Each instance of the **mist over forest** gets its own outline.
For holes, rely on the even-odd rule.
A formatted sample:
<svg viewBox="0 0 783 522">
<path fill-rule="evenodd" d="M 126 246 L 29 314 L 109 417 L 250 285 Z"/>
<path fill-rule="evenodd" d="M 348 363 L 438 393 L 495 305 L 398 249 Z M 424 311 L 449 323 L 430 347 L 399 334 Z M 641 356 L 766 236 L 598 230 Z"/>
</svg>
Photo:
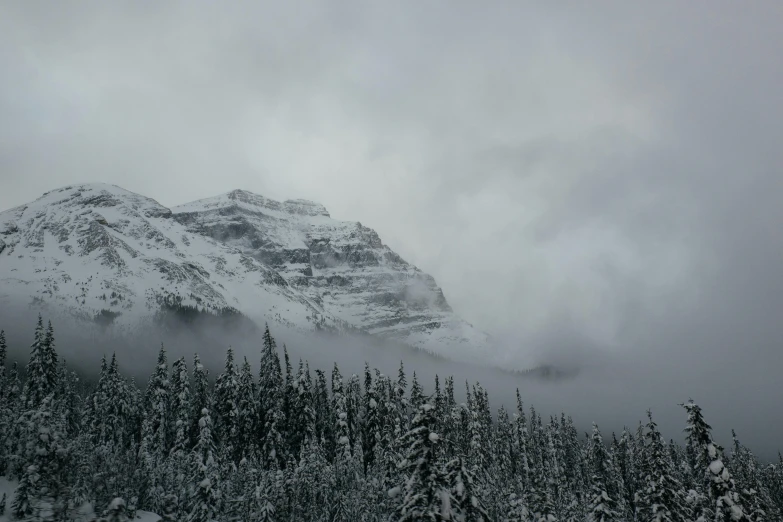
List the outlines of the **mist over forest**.
<svg viewBox="0 0 783 522">
<path fill-rule="evenodd" d="M 678 373 L 671 361 L 644 361 L 584 348 L 572 354 L 564 350 L 528 360 L 528 366 L 498 368 L 457 362 L 403 345 L 368 336 L 345 334 L 296 332 L 271 323 L 269 327 L 281 346 L 285 344 L 293 361 L 306 360 L 312 368 L 329 372 L 336 362 L 346 376 L 363 374 L 365 363 L 389 376 L 395 376 L 401 361 L 411 374 L 415 372 L 425 392 L 431 392 L 435 377 L 453 376 L 456 384 L 455 395 L 464 399 L 464 383 L 480 383 L 488 392 L 494 410 L 503 405 L 508 409 L 515 404 L 515 389 L 519 389 L 526 404 L 532 405 L 545 416 L 571 415 L 580 432 L 587 432 L 594 421 L 608 432 L 621 432 L 624 427 L 634 430 L 648 409 L 652 410 L 665 438 L 679 440 L 683 435 L 683 419 L 680 404 L 689 399 L 695 399 L 709 415 L 716 440 L 727 445 L 733 428 L 765 460 L 774 460 L 781 449 L 779 434 L 783 432 L 783 418 L 777 415 L 759 415 L 760 405 L 747 396 L 767 395 L 769 399 L 768 411 L 775 412 L 777 380 L 766 382 L 760 376 L 746 396 L 742 389 L 704 375 L 697 369 L 681 368 Z M 172 361 L 183 356 L 189 361 L 196 352 L 212 375 L 217 375 L 223 367 L 227 348 L 232 346 L 238 361 L 245 357 L 255 369 L 258 365 L 264 325 L 256 325 L 251 321 L 228 323 L 203 318 L 190 324 L 175 321 L 136 331 L 132 335 L 112 333 L 60 316 L 50 309 L 57 332 L 57 348 L 69 365 L 90 381 L 96 379 L 101 357 L 115 354 L 124 373 L 143 383 L 148 379 L 161 345 L 165 347 Z M 10 358 L 25 364 L 38 312 L 48 314 L 33 307 L 5 308 L 3 314 Z M 558 372 L 548 377 L 538 372 L 523 373 L 540 367 L 551 368 Z"/>
</svg>

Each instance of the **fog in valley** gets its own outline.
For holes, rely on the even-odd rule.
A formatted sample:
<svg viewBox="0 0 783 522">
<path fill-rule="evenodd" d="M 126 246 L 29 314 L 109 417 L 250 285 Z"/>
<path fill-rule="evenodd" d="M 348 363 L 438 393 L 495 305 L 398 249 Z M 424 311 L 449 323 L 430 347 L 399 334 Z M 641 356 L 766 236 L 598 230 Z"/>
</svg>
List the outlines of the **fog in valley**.
<svg viewBox="0 0 783 522">
<path fill-rule="evenodd" d="M 365 362 L 385 374 L 395 376 L 402 360 L 410 386 L 414 371 L 426 394 L 433 392 L 434 377 L 454 376 L 457 401 L 465 398 L 465 380 L 472 385 L 478 382 L 489 392 L 493 408 L 504 406 L 512 413 L 516 407 L 515 391 L 518 387 L 527 409 L 532 406 L 544 416 L 565 414 L 572 416 L 579 431 L 588 432 L 593 421 L 605 432 L 620 432 L 624 426 L 634 431 L 649 409 L 653 411 L 665 437 L 681 441 L 686 412 L 677 405 L 693 397 L 701 405 L 718 441 L 729 447 L 731 429 L 763 459 L 774 459 L 781 448 L 778 435 L 783 429 L 783 420 L 776 410 L 779 387 L 776 368 L 755 367 L 753 376 L 741 376 L 708 360 L 681 364 L 683 358 L 663 350 L 654 356 L 646 358 L 617 356 L 583 346 L 571 355 L 563 348 L 530 360 L 533 365 L 551 365 L 564 371 L 563 376 L 547 377 L 534 373 L 521 375 L 508 370 L 523 368 L 508 366 L 501 368 L 454 362 L 405 346 L 369 337 L 320 333 L 309 334 L 290 331 L 272 324 L 270 328 L 277 341 L 282 360 L 282 345 L 286 345 L 295 372 L 300 358 L 308 361 L 312 372 L 319 368 L 329 374 L 336 361 L 345 378 L 354 373 L 362 377 Z M 105 330 L 44 310 L 44 317 L 53 317 L 58 353 L 89 383 L 96 377 L 102 355 L 116 354 L 122 372 L 143 386 L 153 369 L 161 343 L 165 346 L 170 364 L 183 355 L 192 369 L 193 353 L 198 353 L 213 379 L 223 370 L 227 346 L 233 347 L 237 363 L 246 356 L 257 374 L 263 328 L 247 323 L 240 325 L 195 324 L 160 326 L 141 330 L 130 337 Z M 4 310 L 10 358 L 24 364 L 37 317 L 36 308 Z M 745 377 L 750 385 L 742 387 L 721 384 Z M 688 366 L 697 362 L 702 373 L 694 373 Z"/>
</svg>

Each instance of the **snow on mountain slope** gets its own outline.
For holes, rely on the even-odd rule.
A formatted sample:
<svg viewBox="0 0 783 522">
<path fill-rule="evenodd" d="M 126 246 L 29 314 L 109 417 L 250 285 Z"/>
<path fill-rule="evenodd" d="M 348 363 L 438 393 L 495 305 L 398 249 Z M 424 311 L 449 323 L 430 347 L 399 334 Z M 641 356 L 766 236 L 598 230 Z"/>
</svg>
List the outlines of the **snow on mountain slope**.
<svg viewBox="0 0 783 522">
<path fill-rule="evenodd" d="M 89 322 L 95 321 L 128 332 L 152 322 L 161 309 L 185 305 L 224 314 L 238 312 L 261 325 L 266 320 L 304 331 L 327 327 L 340 331 L 354 329 L 445 355 L 469 354 L 480 357 L 489 350 L 490 339 L 454 314 L 433 278 L 409 264 L 383 244 L 375 232 L 359 223 L 334 221 L 322 205 L 304 200 L 274 201 L 242 190 L 168 209 L 153 200 L 111 185 L 90 184 L 67 187 L 49 192 L 32 203 L 0 213 L 0 303 L 43 302 Z"/>
</svg>

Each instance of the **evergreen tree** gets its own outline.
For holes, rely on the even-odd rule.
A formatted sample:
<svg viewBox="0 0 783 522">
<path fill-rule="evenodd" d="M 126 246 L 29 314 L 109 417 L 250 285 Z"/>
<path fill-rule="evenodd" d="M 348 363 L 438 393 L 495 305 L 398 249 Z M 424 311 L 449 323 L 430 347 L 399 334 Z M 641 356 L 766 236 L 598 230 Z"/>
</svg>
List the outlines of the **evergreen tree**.
<svg viewBox="0 0 783 522">
<path fill-rule="evenodd" d="M 446 458 L 450 459 L 456 456 L 457 448 L 459 412 L 454 395 L 454 378 L 450 376 L 445 379 L 444 403 L 443 408 L 441 427 L 443 434 L 443 442 L 442 447 Z"/>
<path fill-rule="evenodd" d="M 39 315 L 30 354 L 30 358 L 26 368 L 26 382 L 24 390 L 24 395 L 26 399 L 26 405 L 28 409 L 34 409 L 40 405 L 44 398 L 55 391 L 57 372 L 57 356 L 54 346 L 53 330 L 50 322 L 48 330 L 44 331 L 42 316 Z"/>
<path fill-rule="evenodd" d="M 516 398 L 517 408 L 514 417 L 514 437 L 513 441 L 514 447 L 512 463 L 515 475 L 519 477 L 523 486 L 527 484 L 529 480 L 530 469 L 528 457 L 528 427 L 523 403 L 518 387 L 516 390 Z"/>
<path fill-rule="evenodd" d="M 44 381 L 43 392 L 46 396 L 50 394 L 55 393 L 58 387 L 59 367 L 59 360 L 55 345 L 54 331 L 50 320 L 44 335 L 43 348 L 43 368 L 42 366 Z"/>
<path fill-rule="evenodd" d="M 686 501 L 684 488 L 678 481 L 674 473 L 674 467 L 664 442 L 649 411 L 646 436 L 647 444 L 644 450 L 642 485 L 639 491 L 637 500 L 639 520 L 645 522 L 669 522 L 691 520 L 692 514 Z"/>
<path fill-rule="evenodd" d="M 319 369 L 315 371 L 317 376 L 315 387 L 313 391 L 313 407 L 315 414 L 315 435 L 317 440 L 321 441 L 327 460 L 331 462 L 334 455 L 333 413 L 331 407 L 325 372 Z"/>
<path fill-rule="evenodd" d="M 53 395 L 46 396 L 30 418 L 30 428 L 34 436 L 30 441 L 32 451 L 29 455 L 29 460 L 16 492 L 12 509 L 13 515 L 17 518 L 32 516 L 34 520 L 55 520 L 61 516 L 65 509 L 64 474 L 69 463 L 69 451 L 64 436 L 64 426 L 61 418 L 54 414 Z"/>
<path fill-rule="evenodd" d="M 200 430 L 198 440 L 193 450 L 193 481 L 194 487 L 190 502 L 191 507 L 186 518 L 187 522 L 209 522 L 217 518 L 220 499 L 220 492 L 218 488 L 219 465 L 216 461 L 216 453 L 212 435 L 211 420 L 208 410 L 204 407 L 199 424 Z"/>
<path fill-rule="evenodd" d="M 282 464 L 283 450 L 282 430 L 284 429 L 282 403 L 283 382 L 280 361 L 276 348 L 275 340 L 270 334 L 268 324 L 264 333 L 259 377 L 258 392 L 259 401 L 258 416 L 259 429 L 258 437 L 262 449 L 261 453 L 262 461 L 268 469 L 276 468 Z"/>
<path fill-rule="evenodd" d="M 335 414 L 335 445 L 336 449 L 335 456 L 335 466 L 345 465 L 351 458 L 352 452 L 350 440 L 347 407 L 347 400 L 344 390 L 342 378 L 340 371 L 335 362 L 332 373 L 332 392 L 333 410 Z"/>
<path fill-rule="evenodd" d="M 158 510 L 163 500 L 165 483 L 165 468 L 164 463 L 170 451 L 170 385 L 166 352 L 165 348 L 161 345 L 155 369 L 149 380 L 145 395 L 145 409 L 142 422 L 142 439 L 139 451 L 140 465 L 137 473 L 140 483 L 143 484 L 141 497 L 143 506 L 152 510 Z"/>
<path fill-rule="evenodd" d="M 589 512 L 589 522 L 607 522 L 621 520 L 621 514 L 617 511 L 618 500 L 612 491 L 612 485 L 615 481 L 613 475 L 615 468 L 605 447 L 598 427 L 594 423 L 592 439 L 592 459 L 593 467 L 591 497 Z"/>
<path fill-rule="evenodd" d="M 241 441 L 239 435 L 239 416 L 238 405 L 239 383 L 238 372 L 234 360 L 234 352 L 230 346 L 227 351 L 224 372 L 218 375 L 215 384 L 215 409 L 218 419 L 217 430 L 217 437 L 226 454 L 234 463 L 238 463 L 241 450 Z"/>
<path fill-rule="evenodd" d="M 7 344 L 4 330 L 0 329 L 0 401 L 5 399 L 6 388 L 7 384 L 6 382 L 7 376 L 6 362 L 7 356 Z"/>
<path fill-rule="evenodd" d="M 349 438 L 353 454 L 356 454 L 355 447 L 361 447 L 361 390 L 359 378 L 356 374 L 352 374 L 345 387 L 346 408 Z"/>
<path fill-rule="evenodd" d="M 169 435 L 170 429 L 169 425 L 170 413 L 170 385 L 166 352 L 161 344 L 155 369 L 149 380 L 145 396 L 146 410 L 146 417 L 148 421 L 148 449 L 153 459 L 155 466 L 164 459 L 170 449 Z"/>
<path fill-rule="evenodd" d="M 433 404 L 424 403 L 419 406 L 418 411 L 413 420 L 411 428 L 403 437 L 402 443 L 408 448 L 406 458 L 400 463 L 400 467 L 407 477 L 403 496 L 397 510 L 398 522 L 430 520 L 435 521 L 442 520 L 444 503 L 448 507 L 449 497 L 449 485 L 438 461 L 436 447 L 439 441 L 439 436 L 433 429 L 436 423 Z"/>
<path fill-rule="evenodd" d="M 312 396 L 310 386 L 309 370 L 306 371 L 303 363 L 300 359 L 296 378 L 292 383 L 294 394 L 290 409 L 291 418 L 288 424 L 290 430 L 289 437 L 289 447 L 292 456 L 300 455 L 302 450 L 309 441 L 314 438 L 315 428 L 315 414 L 312 405 Z"/>
<path fill-rule="evenodd" d="M 695 506 L 696 514 L 701 513 L 701 517 L 705 520 L 725 521 L 732 520 L 738 521 L 747 520 L 732 478 L 729 471 L 722 462 L 723 449 L 712 440 L 711 428 L 704 419 L 700 407 L 691 400 L 682 405 L 688 413 L 688 419 L 686 429 L 689 455 L 694 477 L 702 477 L 701 481 L 700 502 Z"/>
<path fill-rule="evenodd" d="M 381 440 L 382 426 L 382 420 L 379 403 L 380 395 L 378 387 L 383 383 L 378 382 L 378 379 L 373 383 L 370 372 L 369 365 L 365 364 L 365 384 L 364 407 L 362 440 L 364 473 L 367 475 L 368 469 L 374 465 L 376 458 L 376 449 Z"/>
<path fill-rule="evenodd" d="M 175 362 L 172 367 L 171 406 L 171 411 L 173 423 L 173 432 L 170 436 L 173 441 L 172 453 L 177 451 L 184 452 L 190 448 L 189 431 L 189 422 L 192 406 L 191 402 L 190 383 L 186 362 L 184 356 Z"/>
<path fill-rule="evenodd" d="M 765 477 L 760 465 L 753 453 L 738 440 L 736 433 L 732 430 L 734 448 L 733 453 L 728 465 L 731 473 L 735 480 L 740 499 L 747 512 L 748 519 L 754 522 L 779 519 L 782 515 L 772 499 L 771 486 L 773 481 L 771 477 Z"/>
<path fill-rule="evenodd" d="M 0 476 L 6 474 L 7 463 L 6 446 L 5 442 L 9 437 L 11 429 L 11 423 L 14 416 L 13 409 L 13 405 L 9 400 L 8 380 L 6 368 L 7 348 L 4 330 L 0 330 Z"/>
<path fill-rule="evenodd" d="M 212 408 L 212 404 L 208 376 L 208 371 L 201 362 L 197 353 L 194 357 L 194 363 L 192 375 L 193 390 L 192 405 L 192 412 L 190 416 L 190 440 L 194 443 L 198 438 L 200 431 L 200 425 L 201 413 L 205 408 L 209 410 Z"/>
<path fill-rule="evenodd" d="M 414 415 L 418 415 L 419 408 L 424 402 L 424 397 L 423 390 L 417 378 L 415 370 L 413 374 L 412 380 L 409 403 Z"/>
<path fill-rule="evenodd" d="M 168 494 L 163 499 L 162 509 L 170 515 L 177 515 L 179 502 L 185 499 L 187 494 L 187 479 L 188 455 L 191 448 L 190 437 L 190 420 L 192 405 L 190 390 L 190 381 L 184 356 L 175 362 L 172 368 L 171 409 L 174 431 L 172 438 L 174 442 L 168 459 L 166 463 L 167 487 Z"/>
<path fill-rule="evenodd" d="M 105 355 L 101 358 L 101 368 L 95 388 L 86 401 L 84 416 L 84 424 L 93 442 L 97 444 L 105 441 L 107 429 L 105 413 L 109 403 L 108 392 L 108 367 Z"/>
<path fill-rule="evenodd" d="M 238 412 L 238 451 L 237 456 L 240 460 L 243 458 L 249 458 L 256 454 L 256 447 L 257 441 L 256 437 L 258 420 L 257 407 L 258 407 L 256 386 L 254 380 L 250 364 L 245 357 L 239 376 L 238 395 Z"/>
<path fill-rule="evenodd" d="M 446 492 L 441 492 L 441 516 L 453 515 L 452 519 L 468 522 L 481 522 L 491 520 L 477 489 L 474 476 L 463 458 L 458 457 L 447 462 L 446 469 L 445 482 L 449 485 L 448 496 L 448 502 L 443 502 Z M 448 505 L 448 509 L 443 509 L 444 504 Z"/>
<path fill-rule="evenodd" d="M 402 360 L 399 367 L 397 380 L 396 380 L 393 393 L 395 406 L 395 434 L 398 438 L 405 434 L 409 428 L 408 408 L 409 404 L 406 397 L 407 387 L 407 380 Z"/>
<path fill-rule="evenodd" d="M 287 457 L 292 456 L 290 447 L 292 439 L 291 434 L 294 415 L 293 410 L 296 403 L 296 386 L 295 388 L 293 373 L 287 348 L 284 343 L 283 347 L 285 378 L 282 394 L 282 407 L 281 432 L 285 446 L 283 449 L 286 453 L 283 462 L 287 462 Z"/>
</svg>

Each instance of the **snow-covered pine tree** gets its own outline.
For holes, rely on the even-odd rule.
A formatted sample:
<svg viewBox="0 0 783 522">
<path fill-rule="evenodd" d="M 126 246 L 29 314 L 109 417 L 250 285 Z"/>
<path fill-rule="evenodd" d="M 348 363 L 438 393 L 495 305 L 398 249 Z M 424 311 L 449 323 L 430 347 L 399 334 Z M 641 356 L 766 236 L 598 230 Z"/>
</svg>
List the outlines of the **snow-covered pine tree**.
<svg viewBox="0 0 783 522">
<path fill-rule="evenodd" d="M 81 415 L 81 404 L 82 399 L 78 392 L 77 388 L 81 383 L 76 373 L 69 370 L 65 360 L 61 360 L 57 372 L 56 387 L 54 393 L 56 400 L 56 405 L 57 413 L 64 417 L 65 435 L 70 438 L 76 437 L 80 429 Z"/>
<path fill-rule="evenodd" d="M 369 365 L 365 364 L 365 391 L 363 405 L 362 442 L 363 465 L 365 476 L 367 475 L 369 469 L 374 465 L 376 458 L 376 449 L 381 439 L 382 425 L 382 420 L 379 410 L 379 391 L 377 387 L 381 384 L 377 379 L 374 383 L 370 372 Z"/>
<path fill-rule="evenodd" d="M 396 412 L 395 413 L 396 416 L 395 421 L 398 426 L 395 430 L 396 437 L 402 437 L 408 430 L 410 425 L 408 411 L 409 403 L 406 396 L 407 390 L 407 380 L 403 362 L 401 361 L 394 387 L 394 391 L 393 395 Z"/>
<path fill-rule="evenodd" d="M 243 522 L 249 520 L 254 506 L 254 496 L 256 483 L 258 479 L 258 472 L 248 458 L 242 458 L 236 466 L 231 461 L 223 466 L 223 473 L 220 480 L 223 485 L 221 492 L 223 500 L 223 515 L 227 522 Z"/>
<path fill-rule="evenodd" d="M 238 442 L 239 448 L 237 456 L 238 460 L 252 458 L 257 452 L 257 441 L 256 434 L 258 430 L 257 425 L 259 421 L 257 411 L 258 406 L 256 386 L 253 375 L 252 370 L 247 358 L 244 358 L 239 377 L 238 396 L 237 395 L 238 405 L 238 420 L 237 424 L 238 432 Z"/>
<path fill-rule="evenodd" d="M 7 384 L 7 370 L 6 366 L 7 354 L 7 344 L 4 330 L 0 329 L 0 401 L 5 400 L 5 392 Z"/>
<path fill-rule="evenodd" d="M 439 442 L 439 435 L 432 429 L 436 424 L 433 405 L 427 401 L 420 405 L 412 423 L 411 429 L 402 437 L 402 444 L 408 448 L 406 457 L 400 464 L 400 468 L 407 477 L 402 497 L 396 512 L 397 522 L 408 522 L 428 520 L 435 521 L 442 520 L 444 504 L 448 507 L 448 494 L 449 486 L 440 463 L 437 459 L 436 447 Z"/>
<path fill-rule="evenodd" d="M 283 384 L 282 393 L 282 415 L 280 429 L 284 445 L 282 449 L 285 455 L 282 461 L 287 467 L 288 457 L 294 457 L 291 452 L 291 439 L 292 425 L 294 417 L 293 409 L 296 402 L 296 387 L 294 381 L 293 371 L 286 345 L 284 343 L 283 348 L 284 375 L 285 379 Z"/>
<path fill-rule="evenodd" d="M 4 330 L 0 330 L 0 476 L 5 475 L 7 466 L 6 447 L 6 442 L 10 433 L 12 419 L 15 415 L 12 410 L 14 405 L 8 401 L 8 382 L 6 365 L 7 355 L 7 346 Z"/>
<path fill-rule="evenodd" d="M 512 463 L 514 475 L 519 478 L 524 487 L 528 482 L 528 476 L 530 472 L 528 457 L 528 426 L 523 402 L 518 387 L 516 390 L 516 410 L 514 414 L 513 448 L 512 457 Z M 519 491 L 517 497 L 521 496 Z"/>
<path fill-rule="evenodd" d="M 274 504 L 275 496 L 273 484 L 267 477 L 263 477 L 262 481 L 256 488 L 254 494 L 254 507 L 251 516 L 254 522 L 276 522 Z"/>
<path fill-rule="evenodd" d="M 559 426 L 554 417 L 550 417 L 550 422 L 545 428 L 546 444 L 544 451 L 545 462 L 548 469 L 547 476 L 551 496 L 555 505 L 555 516 L 560 520 L 565 519 L 572 504 L 572 498 L 571 491 L 568 486 L 567 476 L 564 469 L 564 460 L 565 456 L 560 439 Z"/>
<path fill-rule="evenodd" d="M 328 461 L 331 462 L 334 456 L 333 435 L 333 414 L 330 401 L 325 372 L 321 369 L 317 369 L 315 386 L 313 392 L 313 407 L 315 414 L 315 435 L 317 440 L 321 441 L 325 455 Z"/>
<path fill-rule="evenodd" d="M 261 365 L 269 370 L 261 378 L 259 394 L 261 397 L 260 401 L 264 410 L 264 428 L 262 436 L 262 462 L 266 470 L 276 470 L 283 466 L 285 457 L 285 447 L 283 437 L 283 431 L 285 424 L 282 401 L 283 395 L 283 386 L 279 358 L 273 344 Z"/>
<path fill-rule="evenodd" d="M 183 453 L 187 452 L 190 448 L 189 420 L 191 415 L 191 410 L 192 406 L 191 399 L 190 380 L 185 359 L 186 358 L 182 357 L 172 364 L 171 387 L 171 404 L 170 408 L 172 420 L 172 425 L 173 431 L 170 436 L 173 442 L 172 453 L 179 451 Z"/>
<path fill-rule="evenodd" d="M 83 415 L 83 420 L 84 428 L 95 444 L 102 442 L 106 439 L 106 434 L 107 428 L 105 424 L 106 418 L 105 412 L 108 402 L 107 390 L 108 386 L 108 365 L 104 354 L 101 360 L 101 367 L 97 382 L 94 389 L 85 402 L 85 409 Z"/>
<path fill-rule="evenodd" d="M 700 505 L 696 504 L 694 515 L 699 515 L 706 521 L 742 521 L 747 519 L 732 477 L 722 460 L 723 448 L 713 441 L 711 433 L 711 428 L 704 419 L 700 408 L 692 399 L 682 405 L 688 413 L 688 419 L 686 428 L 689 457 L 695 478 L 702 477 L 701 486 Z"/>
<path fill-rule="evenodd" d="M 166 489 L 168 493 L 163 499 L 162 510 L 171 514 L 177 514 L 176 510 L 172 512 L 173 506 L 177 509 L 180 502 L 185 500 L 187 495 L 188 463 L 188 456 L 191 448 L 190 435 L 190 420 L 192 405 L 190 387 L 190 379 L 185 358 L 181 357 L 172 365 L 171 412 L 173 432 L 171 436 L 173 445 L 166 463 Z"/>
<path fill-rule="evenodd" d="M 570 503 L 565 508 L 562 522 L 581 521 L 586 518 L 585 501 L 588 495 L 589 486 L 585 476 L 587 472 L 581 447 L 579 443 L 579 434 L 570 416 L 565 418 L 561 417 L 561 438 L 563 442 L 564 456 L 563 465 L 568 482 L 567 489 L 567 494 Z M 618 473 L 619 478 L 623 476 Z"/>
<path fill-rule="evenodd" d="M 31 346 L 29 361 L 26 368 L 26 378 L 24 392 L 27 409 L 37 408 L 47 396 L 55 391 L 57 372 L 57 356 L 54 346 L 53 330 L 50 322 L 49 327 L 45 332 L 42 318 L 39 314 L 34 336 L 34 340 Z"/>
<path fill-rule="evenodd" d="M 347 406 L 347 398 L 344 392 L 344 385 L 340 371 L 335 362 L 332 373 L 332 400 L 333 404 L 332 408 L 335 415 L 334 421 L 335 425 L 334 431 L 336 452 L 334 460 L 336 468 L 345 467 L 351 459 L 351 448 L 348 419 Z M 340 476 L 338 472 L 338 481 Z"/>
<path fill-rule="evenodd" d="M 310 386 L 309 370 L 306 370 L 303 362 L 300 358 L 297 375 L 293 383 L 294 394 L 290 409 L 291 415 L 288 425 L 290 430 L 289 437 L 289 450 L 291 455 L 296 458 L 301 456 L 301 452 L 310 439 L 314 438 L 315 428 L 315 416 L 312 405 L 312 396 Z"/>
<path fill-rule="evenodd" d="M 170 449 L 169 429 L 170 415 L 170 388 L 169 371 L 165 347 L 161 344 L 155 369 L 149 380 L 145 395 L 146 417 L 149 421 L 149 450 L 153 456 L 156 465 L 166 458 Z"/>
<path fill-rule="evenodd" d="M 772 500 L 778 511 L 783 512 L 783 455 L 778 451 L 778 461 L 768 466 L 765 471 L 765 482 L 769 488 Z"/>
<path fill-rule="evenodd" d="M 197 440 L 200 432 L 200 425 L 201 413 L 204 408 L 211 410 L 213 406 L 211 392 L 209 382 L 208 371 L 201 362 L 198 354 L 195 354 L 192 375 L 192 386 L 193 391 L 190 421 L 190 441 L 193 446 Z"/>
<path fill-rule="evenodd" d="M 413 374 L 411 387 L 409 400 L 409 404 L 412 411 L 413 416 L 417 415 L 419 411 L 419 407 L 424 403 L 424 395 L 422 387 L 419 382 L 415 370 Z"/>
<path fill-rule="evenodd" d="M 356 447 L 361 448 L 361 387 L 358 375 L 352 374 L 345 386 L 344 391 L 346 399 L 346 408 L 349 437 L 353 455 L 356 455 Z"/>
<path fill-rule="evenodd" d="M 21 418 L 24 411 L 24 397 L 21 392 L 22 386 L 19 379 L 18 368 L 18 363 L 14 362 L 8 375 L 5 401 L 3 405 L 8 415 L 7 419 L 0 419 L 0 423 L 6 423 L 5 438 L 3 442 L 4 450 L 5 475 L 9 478 L 17 478 L 21 477 L 26 460 L 24 456 L 26 443 L 24 439 L 26 423 L 21 422 Z"/>
<path fill-rule="evenodd" d="M 185 520 L 189 522 L 209 522 L 217 518 L 220 500 L 220 492 L 218 487 L 219 469 L 219 464 L 216 460 L 217 456 L 212 434 L 211 420 L 208 409 L 204 408 L 199 423 L 200 430 L 197 442 L 192 452 L 192 466 L 193 470 L 192 479 L 193 486 L 189 506 L 188 514 Z"/>
<path fill-rule="evenodd" d="M 780 512 L 772 499 L 770 487 L 767 483 L 772 480 L 766 480 L 760 464 L 750 449 L 740 443 L 734 430 L 732 430 L 733 444 L 733 453 L 728 463 L 729 469 L 735 480 L 737 489 L 740 495 L 740 499 L 747 512 L 748 519 L 754 522 L 759 522 L 769 520 L 776 520 L 782 518 Z"/>
<path fill-rule="evenodd" d="M 170 451 L 170 425 L 171 421 L 170 404 L 170 384 L 167 359 L 165 348 L 161 344 L 155 368 L 148 382 L 144 400 L 145 406 L 142 422 L 141 442 L 139 451 L 140 465 L 137 471 L 141 487 L 141 505 L 145 508 L 155 511 L 159 510 L 165 494 L 165 468 L 164 463 Z"/>
<path fill-rule="evenodd" d="M 623 481 L 623 489 L 622 493 L 624 498 L 625 512 L 625 517 L 632 519 L 636 510 L 636 503 L 635 499 L 637 490 L 637 483 L 636 456 L 633 436 L 625 426 L 621 435 L 616 445 L 615 457 L 619 473 Z"/>
<path fill-rule="evenodd" d="M 470 468 L 462 457 L 457 457 L 446 463 L 444 480 L 449 486 L 448 491 L 442 493 L 441 503 L 442 507 L 441 516 L 451 516 L 445 520 L 455 520 L 467 522 L 483 522 L 491 519 L 475 483 L 475 478 Z M 509 509 L 505 509 L 504 515 Z M 447 503 L 445 501 L 448 494 Z"/>
<path fill-rule="evenodd" d="M 683 486 L 676 478 L 670 454 L 654 421 L 650 411 L 648 411 L 648 422 L 646 426 L 646 433 L 647 443 L 644 451 L 641 484 L 637 496 L 637 517 L 640 522 L 672 522 L 692 520 L 692 514 L 686 500 L 686 493 Z"/>
<path fill-rule="evenodd" d="M 282 373 L 279 356 L 274 338 L 271 336 L 268 325 L 266 325 L 263 340 L 258 383 L 258 433 L 257 438 L 261 448 L 261 461 L 266 469 L 276 469 L 283 463 L 279 460 L 283 454 L 281 429 L 283 430 L 282 396 L 283 388 Z"/>
<path fill-rule="evenodd" d="M 593 423 L 592 446 L 592 462 L 593 466 L 592 481 L 588 518 L 589 522 L 608 522 L 622 520 L 622 515 L 618 510 L 618 500 L 613 495 L 612 486 L 615 482 L 615 467 L 605 446 L 600 432 L 597 426 Z"/>
<path fill-rule="evenodd" d="M 458 431 L 459 410 L 458 410 L 454 395 L 454 380 L 452 376 L 444 378 L 443 408 L 442 413 L 441 428 L 443 437 L 441 448 L 446 459 L 450 459 L 456 456 Z"/>
<path fill-rule="evenodd" d="M 57 395 L 59 372 L 59 358 L 56 350 L 55 343 L 54 330 L 51 321 L 48 321 L 48 325 L 44 335 L 43 348 L 43 375 L 45 380 L 45 384 L 43 390 L 46 395 L 54 394 L 54 401 L 61 399 Z"/>
<path fill-rule="evenodd" d="M 50 393 L 32 414 L 30 420 L 30 429 L 35 435 L 30 442 L 32 448 L 25 472 L 16 491 L 13 507 L 13 513 L 16 518 L 32 517 L 34 521 L 52 521 L 61 519 L 66 509 L 66 489 L 68 485 L 64 479 L 65 472 L 69 464 L 70 453 L 65 436 L 64 424 L 61 416 L 56 415 L 54 411 L 54 398 Z"/>
<path fill-rule="evenodd" d="M 692 399 L 681 405 L 686 411 L 688 415 L 687 425 L 684 431 L 686 432 L 686 446 L 689 463 L 695 477 L 700 481 L 704 476 L 711 461 L 708 452 L 708 445 L 712 443 L 711 428 L 706 422 L 701 412 L 701 409 Z"/>
<path fill-rule="evenodd" d="M 225 367 L 223 373 L 219 374 L 216 379 L 214 392 L 215 398 L 214 408 L 217 415 L 215 432 L 214 436 L 219 443 L 226 457 L 238 464 L 238 455 L 241 450 L 241 442 L 239 438 L 239 422 L 238 403 L 239 382 L 237 368 L 234 362 L 234 352 L 232 347 L 228 347 L 226 355 Z"/>
<path fill-rule="evenodd" d="M 301 451 L 301 457 L 294 469 L 295 499 L 290 519 L 295 520 L 324 520 L 328 515 L 328 500 L 334 492 L 330 487 L 333 482 L 331 475 L 332 469 L 327 463 L 321 447 L 311 436 L 304 440 L 304 445 Z"/>
</svg>

